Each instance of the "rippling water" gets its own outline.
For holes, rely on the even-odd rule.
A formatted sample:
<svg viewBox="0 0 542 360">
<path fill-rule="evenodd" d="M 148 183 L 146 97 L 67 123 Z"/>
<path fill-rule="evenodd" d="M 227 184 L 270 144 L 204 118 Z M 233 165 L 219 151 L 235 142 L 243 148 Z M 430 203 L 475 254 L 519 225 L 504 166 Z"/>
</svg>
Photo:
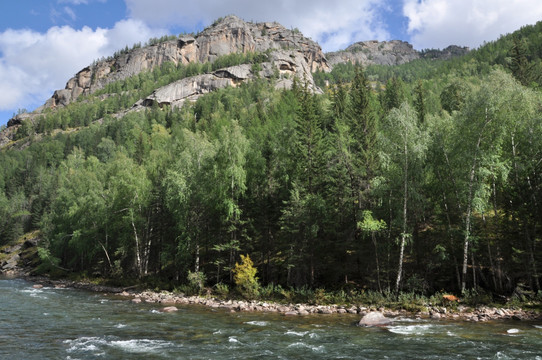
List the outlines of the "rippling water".
<svg viewBox="0 0 542 360">
<path fill-rule="evenodd" d="M 355 315 L 315 315 L 303 317 L 286 317 L 276 314 L 254 313 L 233 313 L 196 306 L 181 307 L 177 313 L 159 313 L 159 305 L 136 304 L 114 297 L 72 289 L 32 289 L 32 284 L 21 280 L 0 279 L 0 359 L 257 359 L 516 359 L 542 359 L 542 323 L 511 322 L 497 322 L 478 324 L 459 322 L 417 321 L 401 318 L 388 328 L 360 328 L 353 325 L 360 317 Z"/>
</svg>

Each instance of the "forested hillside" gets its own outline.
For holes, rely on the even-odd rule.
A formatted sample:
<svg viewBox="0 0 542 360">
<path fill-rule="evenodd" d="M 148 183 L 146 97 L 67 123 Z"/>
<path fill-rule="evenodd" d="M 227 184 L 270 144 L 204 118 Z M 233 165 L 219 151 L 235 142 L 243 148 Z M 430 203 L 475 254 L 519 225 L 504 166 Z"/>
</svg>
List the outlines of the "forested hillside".
<svg viewBox="0 0 542 360">
<path fill-rule="evenodd" d="M 191 282 L 234 286 L 233 270 L 241 255 L 249 255 L 258 271 L 259 283 L 310 288 L 404 291 L 429 294 L 442 290 L 510 294 L 519 284 L 537 293 L 540 289 L 542 198 L 542 120 L 540 82 L 542 47 L 542 22 L 487 44 L 465 56 L 448 60 L 421 59 L 395 67 L 337 64 L 329 74 L 318 71 L 313 75 L 323 94 L 310 91 L 305 77 L 294 77 L 292 89 L 276 89 L 279 76 L 263 77 L 209 93 L 178 108 L 156 103 L 139 111 L 130 111 L 134 103 L 172 81 L 233 65 L 249 64 L 258 72 L 271 51 L 218 58 L 215 63 L 167 64 L 113 83 L 56 110 L 47 111 L 35 122 L 23 122 L 12 142 L 0 151 L 0 246 L 14 243 L 26 232 L 39 230 L 40 271 L 57 275 L 76 273 L 109 278 L 153 278 L 176 285 Z"/>
</svg>

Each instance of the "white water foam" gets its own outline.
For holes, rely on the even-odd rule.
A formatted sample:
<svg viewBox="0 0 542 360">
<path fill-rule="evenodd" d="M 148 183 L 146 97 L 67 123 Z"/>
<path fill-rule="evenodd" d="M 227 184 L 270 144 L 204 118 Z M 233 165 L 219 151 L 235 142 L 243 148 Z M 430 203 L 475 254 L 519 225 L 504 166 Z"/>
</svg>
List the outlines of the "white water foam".
<svg viewBox="0 0 542 360">
<path fill-rule="evenodd" d="M 298 342 L 288 345 L 288 348 L 306 348 L 311 350 L 315 352 L 324 352 L 325 348 L 323 345 L 318 346 L 306 344 L 302 342 Z"/>
<path fill-rule="evenodd" d="M 115 328 L 119 329 L 124 328 L 127 326 L 127 325 L 119 323 L 120 324 L 115 325 Z"/>
<path fill-rule="evenodd" d="M 240 343 L 238 339 L 232 336 L 230 336 L 228 340 L 231 343 Z"/>
<path fill-rule="evenodd" d="M 520 333 L 520 330 L 515 328 L 511 328 L 513 329 L 508 329 L 507 332 L 509 334 L 516 334 Z"/>
<path fill-rule="evenodd" d="M 66 340 L 63 342 L 69 346 L 67 350 L 68 353 L 79 352 L 96 352 L 100 350 L 100 347 L 106 345 L 107 341 L 103 339 L 96 337 L 81 337 L 76 339 L 70 340 Z"/>
<path fill-rule="evenodd" d="M 389 327 L 389 331 L 393 333 L 404 335 L 421 335 L 433 332 L 436 326 L 435 325 L 427 324 L 422 325 L 418 324 L 416 325 L 405 325 L 393 326 Z"/>
<path fill-rule="evenodd" d="M 46 299 L 48 297 L 42 294 L 44 293 L 42 289 L 23 289 L 25 290 L 20 290 L 20 292 L 28 294 L 32 297 Z"/>
<path fill-rule="evenodd" d="M 109 345 L 113 347 L 118 348 L 124 351 L 131 353 L 153 353 L 173 345 L 172 343 L 160 340 L 140 339 L 133 339 L 131 340 L 125 340 L 111 341 Z"/>
<path fill-rule="evenodd" d="M 310 332 L 308 331 L 302 332 L 298 332 L 290 330 L 289 330 L 284 334 L 286 335 L 290 335 L 297 336 L 301 337 L 306 335 Z"/>
<path fill-rule="evenodd" d="M 82 337 L 72 340 L 66 340 L 63 342 L 70 347 L 66 350 L 69 353 L 76 353 L 89 352 L 96 356 L 101 356 L 105 355 L 104 348 L 106 347 L 110 347 L 122 350 L 129 353 L 154 353 L 173 345 L 172 343 L 160 340 L 139 339 L 123 340 L 117 340 L 109 341 L 103 338 L 95 337 Z"/>
<path fill-rule="evenodd" d="M 494 359 L 510 359 L 512 358 L 502 352 L 501 353 L 500 351 L 495 354 Z"/>
<path fill-rule="evenodd" d="M 245 324 L 257 326 L 267 326 L 269 323 L 266 321 L 248 321 L 250 322 L 245 322 Z"/>
</svg>

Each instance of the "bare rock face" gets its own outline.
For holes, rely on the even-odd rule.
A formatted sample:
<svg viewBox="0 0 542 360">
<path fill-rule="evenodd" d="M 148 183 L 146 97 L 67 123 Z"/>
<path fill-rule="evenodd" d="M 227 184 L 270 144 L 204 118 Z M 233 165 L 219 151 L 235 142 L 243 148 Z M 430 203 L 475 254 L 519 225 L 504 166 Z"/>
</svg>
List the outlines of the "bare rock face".
<svg viewBox="0 0 542 360">
<path fill-rule="evenodd" d="M 107 84 L 127 78 L 152 69 L 169 61 L 176 65 L 197 62 L 212 62 L 221 56 L 233 53 L 264 52 L 271 50 L 269 63 L 263 64 L 263 73 L 259 76 L 273 77 L 278 69 L 280 77 L 277 83 L 278 88 L 291 88 L 294 76 L 306 81 L 311 91 L 322 92 L 314 84 L 311 73 L 317 70 L 330 71 L 329 66 L 320 46 L 315 42 L 305 37 L 298 30 L 289 30 L 277 23 L 256 23 L 246 22 L 235 16 L 229 16 L 220 20 L 196 36 L 187 35 L 157 44 L 122 52 L 116 56 L 96 62 L 80 71 L 68 81 L 65 88 L 55 91 L 53 95 L 45 104 L 28 114 L 20 114 L 9 120 L 7 129 L 0 133 L 0 147 L 4 147 L 14 140 L 18 128 L 28 119 L 32 121 L 45 110 L 67 105 L 82 95 L 87 95 L 104 88 Z M 161 97 L 174 99 L 179 103 L 180 99 L 200 95 L 218 88 L 237 84 L 241 81 L 252 78 L 255 74 L 247 74 L 245 69 L 228 69 L 229 74 L 217 72 L 192 79 L 190 83 L 177 84 L 172 88 L 160 90 L 155 94 L 156 100 L 151 97 L 152 101 L 164 102 Z M 235 71 L 245 71 L 245 75 L 236 74 Z M 143 104 L 149 104 L 149 99 L 144 99 Z M 176 92 L 173 96 L 170 91 Z"/>
<path fill-rule="evenodd" d="M 392 323 L 392 319 L 388 318 L 387 318 L 380 312 L 375 311 L 367 313 L 359 322 L 358 325 L 359 326 L 371 327 L 376 326 L 384 326 L 388 325 Z"/>
<path fill-rule="evenodd" d="M 308 89 L 314 92 L 321 93 L 320 89 L 314 84 L 309 65 L 303 55 L 298 52 L 281 50 L 271 53 L 269 61 L 261 64 L 261 69 L 254 69 L 250 63 L 221 69 L 209 74 L 204 74 L 182 79 L 155 90 L 151 95 L 139 102 L 134 110 L 140 106 L 149 107 L 155 104 L 162 106 L 166 105 L 174 107 L 181 107 L 185 101 L 195 101 L 200 96 L 216 90 L 228 87 L 236 87 L 245 82 L 257 77 L 264 78 L 278 77 L 275 87 L 280 88 L 290 88 L 296 76 L 301 83 L 307 82 Z"/>
<path fill-rule="evenodd" d="M 365 41 L 356 43 L 341 51 L 326 54 L 330 66 L 345 62 L 359 63 L 364 66 L 373 64 L 384 65 L 397 65 L 409 62 L 420 58 L 420 54 L 407 42 L 396 40 L 380 42 L 376 41 Z"/>
<path fill-rule="evenodd" d="M 235 16 L 228 16 L 214 26 L 209 27 L 197 36 L 198 52 L 198 58 L 200 62 L 211 61 L 222 55 L 239 52 L 264 52 L 268 50 L 297 50 L 303 55 L 312 72 L 318 69 L 322 71 L 330 71 L 329 67 L 320 46 L 312 40 L 305 37 L 297 30 L 289 30 L 276 22 L 256 23 L 246 22 Z"/>
<path fill-rule="evenodd" d="M 469 47 L 463 47 L 452 45 L 441 50 L 435 49 L 424 50 L 420 53 L 422 58 L 431 59 L 435 59 L 446 60 L 455 57 L 466 55 L 470 51 Z"/>
<path fill-rule="evenodd" d="M 325 57 L 319 45 L 298 32 L 287 29 L 277 23 L 248 23 L 235 16 L 228 16 L 202 32 L 195 37 L 191 36 L 182 36 L 177 39 L 125 52 L 117 57 L 101 61 L 80 71 L 67 82 L 65 89 L 57 90 L 44 107 L 65 106 L 82 95 L 89 94 L 102 88 L 109 83 L 127 78 L 144 71 L 149 70 L 168 62 L 175 64 L 187 64 L 193 62 L 212 62 L 221 56 L 233 53 L 262 52 L 269 50 L 292 49 L 300 53 L 305 60 L 311 73 L 317 69 L 324 71 L 329 70 Z"/>
<path fill-rule="evenodd" d="M 396 40 L 379 42 L 374 40 L 372 41 L 365 41 L 356 43 L 341 51 L 327 53 L 328 64 L 332 67 L 338 64 L 347 62 L 358 63 L 364 66 L 376 64 L 377 65 L 400 65 L 420 58 L 445 60 L 453 57 L 462 56 L 469 52 L 469 48 L 452 45 L 442 50 L 436 49 L 424 50 L 420 52 L 414 49 L 412 45 L 407 42 Z"/>
</svg>

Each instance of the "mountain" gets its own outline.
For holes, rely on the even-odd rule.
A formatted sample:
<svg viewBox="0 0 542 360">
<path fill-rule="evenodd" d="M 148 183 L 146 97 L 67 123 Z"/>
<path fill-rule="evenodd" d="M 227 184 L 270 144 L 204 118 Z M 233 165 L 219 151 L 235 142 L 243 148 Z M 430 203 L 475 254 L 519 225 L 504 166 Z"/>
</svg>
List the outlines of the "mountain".
<svg viewBox="0 0 542 360">
<path fill-rule="evenodd" d="M 228 86 L 235 86 L 244 81 L 258 76 L 269 77 L 278 76 L 277 88 L 291 87 L 294 76 L 308 81 L 310 88 L 317 92 L 322 91 L 316 88 L 312 79 L 312 71 L 330 71 L 329 66 L 320 46 L 312 40 L 305 37 L 297 30 L 290 30 L 275 22 L 257 23 L 246 22 L 235 16 L 231 15 L 220 19 L 200 33 L 156 40 L 151 45 L 122 50 L 113 56 L 96 62 L 78 72 L 73 78 L 69 79 L 64 89 L 56 90 L 51 98 L 43 105 L 31 113 L 20 114 L 9 120 L 7 126 L 11 130 L 0 133 L 0 147 L 14 139 L 15 131 L 14 127 L 18 127 L 27 119 L 33 122 L 47 110 L 63 107 L 75 101 L 81 96 L 93 94 L 103 89 L 109 84 L 127 79 L 146 71 L 150 71 L 165 64 L 181 65 L 213 63 L 225 56 L 242 53 L 267 54 L 267 58 L 256 71 L 246 65 L 234 68 L 230 67 L 170 84 L 166 88 L 157 90 L 155 94 L 146 99 L 142 99 L 137 105 L 149 106 L 155 102 L 181 105 L 185 99 L 195 100 L 199 95 Z"/>
<path fill-rule="evenodd" d="M 155 102 L 179 106 L 186 100 L 194 101 L 201 95 L 225 86 L 236 86 L 244 81 L 258 77 L 270 78 L 278 75 L 277 88 L 290 88 L 294 77 L 308 81 L 309 87 L 316 92 L 322 92 L 314 83 L 312 73 L 316 71 L 328 72 L 337 64 L 350 62 L 363 64 L 396 65 L 418 59 L 425 56 L 406 42 L 396 40 L 387 42 L 369 41 L 356 43 L 341 51 L 324 54 L 320 46 L 312 40 L 303 36 L 297 29 L 288 29 L 275 22 L 255 23 L 245 21 L 235 16 L 231 15 L 220 19 L 200 33 L 155 39 L 147 46 L 121 50 L 109 58 L 100 60 L 81 70 L 68 81 L 64 89 L 56 90 L 51 98 L 43 105 L 32 112 L 17 115 L 7 122 L 8 129 L 0 134 L 0 147 L 15 139 L 16 129 L 27 119 L 34 123 L 47 110 L 65 106 L 83 96 L 93 94 L 103 89 L 109 84 L 125 80 L 146 71 L 150 71 L 166 64 L 180 65 L 212 63 L 224 56 L 242 53 L 266 53 L 268 57 L 255 72 L 247 63 L 239 67 L 228 67 L 204 74 L 182 79 L 170 84 L 137 102 L 134 107 L 149 106 Z M 441 54 L 452 54 L 446 50 L 432 50 L 430 54 L 435 58 L 442 58 Z M 454 56 L 466 53 L 468 49 L 455 47 Z"/>
<path fill-rule="evenodd" d="M 40 273 L 64 276 L 71 274 L 143 281 L 188 293 L 203 291 L 203 285 L 227 295 L 230 286 L 245 295 L 301 302 L 283 291 L 295 286 L 319 301 L 360 303 L 358 295 L 373 290 L 377 296 L 402 290 L 417 294 L 454 291 L 476 304 L 482 292 L 511 295 L 520 283 L 535 295 L 542 287 L 538 281 L 542 253 L 540 243 L 542 211 L 542 127 L 540 123 L 541 24 L 528 28 L 460 56 L 465 49 L 455 47 L 417 52 L 409 44 L 397 41 L 357 43 L 337 55 L 324 54 L 316 42 L 274 23 L 253 24 L 232 16 L 221 19 L 199 34 L 149 40 L 149 44 L 123 50 L 80 71 L 39 110 L 17 116 L 2 133 L 4 147 L 0 150 L 0 269 L 12 270 L 19 262 L 14 256 L 29 246 L 38 257 Z M 243 268 L 252 274 L 249 285 L 237 282 Z M 340 298 L 329 297 L 319 289 L 341 289 Z M 400 65 L 357 66 L 351 63 L 366 61 Z M 245 255 L 246 265 L 235 265 L 240 255 Z"/>
<path fill-rule="evenodd" d="M 375 40 L 371 41 L 364 41 L 353 44 L 341 51 L 326 53 L 326 57 L 331 68 L 337 64 L 350 62 L 354 64 L 359 63 L 364 66 L 371 65 L 387 65 L 391 66 L 404 64 L 421 58 L 446 59 L 467 54 L 470 50 L 466 47 L 460 47 L 452 45 L 442 50 L 435 49 L 419 51 L 415 50 L 412 45 L 407 42 L 398 40 L 386 41 L 381 42 Z"/>
</svg>

